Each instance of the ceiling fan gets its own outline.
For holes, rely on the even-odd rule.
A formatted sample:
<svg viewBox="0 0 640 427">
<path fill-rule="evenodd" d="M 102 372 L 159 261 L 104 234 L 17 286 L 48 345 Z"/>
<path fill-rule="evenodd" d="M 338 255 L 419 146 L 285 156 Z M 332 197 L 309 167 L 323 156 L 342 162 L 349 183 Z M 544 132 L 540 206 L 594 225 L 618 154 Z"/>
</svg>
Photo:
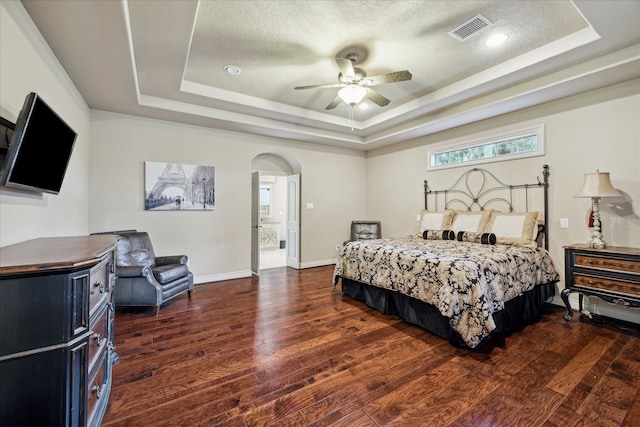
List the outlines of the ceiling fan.
<svg viewBox="0 0 640 427">
<path fill-rule="evenodd" d="M 355 53 L 350 53 L 342 57 L 337 57 L 336 62 L 340 70 L 338 77 L 339 83 L 303 86 L 295 87 L 294 90 L 299 90 L 329 88 L 343 88 L 338 91 L 337 96 L 324 108 L 327 110 L 335 109 L 342 101 L 353 107 L 365 98 L 382 107 L 386 106 L 390 103 L 389 99 L 374 91 L 369 87 L 383 84 L 411 80 L 412 74 L 407 70 L 394 72 L 373 76 L 367 76 L 367 74 L 362 68 L 354 67 L 358 60 L 358 55 Z"/>
</svg>

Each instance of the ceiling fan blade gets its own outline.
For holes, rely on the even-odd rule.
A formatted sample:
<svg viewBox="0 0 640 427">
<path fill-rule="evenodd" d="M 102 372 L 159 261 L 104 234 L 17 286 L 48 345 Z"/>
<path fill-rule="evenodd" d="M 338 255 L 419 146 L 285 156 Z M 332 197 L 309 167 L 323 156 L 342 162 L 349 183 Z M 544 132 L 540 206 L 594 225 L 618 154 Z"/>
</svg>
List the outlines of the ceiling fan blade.
<svg viewBox="0 0 640 427">
<path fill-rule="evenodd" d="M 325 108 L 325 110 L 330 110 L 336 108 L 342 100 L 341 99 L 339 96 L 336 96 Z"/>
<path fill-rule="evenodd" d="M 390 102 L 390 100 L 376 92 L 371 89 L 367 88 L 367 92 L 366 97 L 369 100 L 382 107 L 387 106 Z"/>
<path fill-rule="evenodd" d="M 412 74 L 407 70 L 378 75 L 374 76 L 368 76 L 361 81 L 366 85 L 370 86 L 388 83 L 390 83 L 411 80 Z"/>
<path fill-rule="evenodd" d="M 342 76 L 348 79 L 353 80 L 355 79 L 355 73 L 352 61 L 348 59 L 344 58 L 337 58 L 336 61 L 341 72 Z"/>
<path fill-rule="evenodd" d="M 317 89 L 326 88 L 333 88 L 342 87 L 345 85 L 341 83 L 336 83 L 334 84 L 326 84 L 312 85 L 304 86 L 294 87 L 294 90 Z"/>
</svg>

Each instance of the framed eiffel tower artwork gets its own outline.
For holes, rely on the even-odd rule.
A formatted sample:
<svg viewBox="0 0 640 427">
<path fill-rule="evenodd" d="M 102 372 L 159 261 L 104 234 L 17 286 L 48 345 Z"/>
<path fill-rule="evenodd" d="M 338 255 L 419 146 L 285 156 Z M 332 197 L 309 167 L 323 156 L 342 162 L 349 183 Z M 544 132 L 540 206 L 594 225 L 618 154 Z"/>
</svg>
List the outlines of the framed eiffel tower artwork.
<svg viewBox="0 0 640 427">
<path fill-rule="evenodd" d="M 188 210 L 215 210 L 215 167 L 211 166 L 193 165 L 145 161 L 145 210 L 163 211 Z"/>
</svg>

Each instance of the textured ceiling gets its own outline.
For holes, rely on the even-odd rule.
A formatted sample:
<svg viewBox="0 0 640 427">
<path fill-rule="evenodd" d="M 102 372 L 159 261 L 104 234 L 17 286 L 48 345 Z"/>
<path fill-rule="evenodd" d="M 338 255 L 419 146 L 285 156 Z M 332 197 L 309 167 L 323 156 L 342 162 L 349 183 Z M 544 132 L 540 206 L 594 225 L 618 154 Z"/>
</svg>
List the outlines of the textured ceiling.
<svg viewBox="0 0 640 427">
<path fill-rule="evenodd" d="M 192 82 L 312 110 L 322 110 L 335 96 L 337 89 L 320 89 L 318 93 L 291 91 L 294 86 L 337 82 L 338 69 L 335 62 L 336 54 L 351 45 L 362 46 L 368 50 L 367 60 L 359 66 L 372 75 L 407 69 L 413 74 L 413 81 L 381 86 L 378 90 L 392 99 L 392 105 L 404 103 L 587 27 L 584 19 L 570 2 L 522 1 L 518 2 L 424 1 L 374 1 L 364 2 L 342 1 L 300 2 L 265 1 L 252 2 L 235 1 L 201 2 L 183 78 Z M 479 13 L 495 25 L 461 43 L 447 33 Z M 483 45 L 488 36 L 497 31 L 511 34 L 511 39 L 503 47 L 491 49 Z M 359 113 L 359 119 L 369 118 L 385 111 L 378 106 Z M 233 64 L 242 69 L 242 75 L 232 76 L 224 73 L 223 66 Z M 344 111 L 337 110 L 332 113 L 344 117 Z"/>
<path fill-rule="evenodd" d="M 640 76 L 640 1 L 482 1 L 279 1 L 99 0 L 79 2 L 72 0 L 23 0 L 24 6 L 91 108 L 308 142 L 369 150 Z M 408 69 L 414 77 L 409 81 L 380 85 L 373 88 L 392 102 L 383 108 L 372 103 L 367 110 L 355 109 L 353 123 L 348 120 L 349 107 L 343 104 L 330 111 L 324 109 L 339 89 L 292 90 L 296 86 L 338 82 L 337 54 L 354 45 L 368 54 L 359 66 L 372 75 Z M 448 33 L 480 13 L 493 24 L 462 42 L 453 38 Z M 486 37 L 500 30 L 510 38 L 498 49 L 484 46 Z M 235 65 L 243 71 L 237 76 L 223 72 L 226 65 Z"/>
</svg>

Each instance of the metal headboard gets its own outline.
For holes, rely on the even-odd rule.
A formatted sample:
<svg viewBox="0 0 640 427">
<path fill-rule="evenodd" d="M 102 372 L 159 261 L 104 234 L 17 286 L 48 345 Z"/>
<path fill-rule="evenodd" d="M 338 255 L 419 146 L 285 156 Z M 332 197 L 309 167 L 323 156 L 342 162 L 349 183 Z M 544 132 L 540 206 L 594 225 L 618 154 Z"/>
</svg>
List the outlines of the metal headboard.
<svg viewBox="0 0 640 427">
<path fill-rule="evenodd" d="M 544 248 L 548 250 L 548 189 L 549 165 L 543 165 L 542 176 L 542 181 L 537 176 L 537 183 L 529 184 L 508 185 L 499 180 L 488 170 L 478 168 L 474 168 L 464 172 L 452 186 L 443 190 L 430 190 L 427 180 L 424 180 L 424 208 L 429 211 L 429 197 L 434 201 L 433 210 L 460 208 L 464 207 L 467 211 L 476 210 L 483 210 L 495 206 L 497 210 L 513 212 L 514 208 L 514 190 L 524 191 L 524 210 L 529 212 L 530 190 L 542 188 L 543 192 L 543 213 L 544 223 L 539 225 L 539 232 L 544 233 Z M 438 206 L 439 202 L 443 205 Z"/>
</svg>

